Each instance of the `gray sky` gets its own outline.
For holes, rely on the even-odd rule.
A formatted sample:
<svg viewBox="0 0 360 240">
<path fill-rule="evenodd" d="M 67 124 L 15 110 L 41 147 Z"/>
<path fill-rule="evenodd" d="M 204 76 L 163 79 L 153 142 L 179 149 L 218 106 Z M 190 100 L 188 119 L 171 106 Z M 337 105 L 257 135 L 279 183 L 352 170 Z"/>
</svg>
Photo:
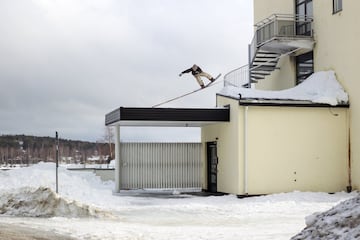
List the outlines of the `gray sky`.
<svg viewBox="0 0 360 240">
<path fill-rule="evenodd" d="M 252 0 L 52 0 L 0 0 L 0 134 L 21 134 L 43 136 L 54 136 L 56 130 L 64 138 L 94 141 L 101 139 L 104 134 L 104 118 L 105 114 L 121 106 L 130 107 L 148 107 L 198 88 L 196 81 L 189 73 L 180 78 L 178 74 L 195 63 L 211 75 L 224 74 L 247 63 L 247 45 L 252 39 L 253 14 Z M 215 94 L 223 85 L 219 84 L 213 87 L 163 106 L 166 107 L 215 107 Z M 123 128 L 122 140 L 150 139 L 154 134 L 151 129 L 135 129 Z M 161 128 L 162 137 L 178 137 L 183 140 L 198 134 L 197 130 L 178 129 L 173 132 Z"/>
</svg>

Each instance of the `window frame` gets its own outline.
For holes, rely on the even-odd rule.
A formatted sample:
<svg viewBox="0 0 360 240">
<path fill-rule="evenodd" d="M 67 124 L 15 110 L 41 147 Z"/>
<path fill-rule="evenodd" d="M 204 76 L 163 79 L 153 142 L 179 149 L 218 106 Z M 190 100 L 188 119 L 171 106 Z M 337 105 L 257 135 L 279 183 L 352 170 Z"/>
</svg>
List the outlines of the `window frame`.
<svg viewBox="0 0 360 240">
<path fill-rule="evenodd" d="M 342 0 L 335 0 L 331 1 L 333 2 L 333 14 L 335 14 L 341 12 L 343 9 L 343 4 Z"/>
<path fill-rule="evenodd" d="M 295 4 L 295 14 L 297 19 L 296 28 L 296 34 L 300 35 L 309 36 L 312 34 L 310 30 L 311 28 L 310 24 L 307 22 L 301 22 L 302 20 L 304 21 L 309 20 L 306 18 L 310 17 L 310 19 L 313 15 L 313 0 L 294 0 Z M 302 13 L 300 15 L 300 12 L 304 12 Z"/>
</svg>

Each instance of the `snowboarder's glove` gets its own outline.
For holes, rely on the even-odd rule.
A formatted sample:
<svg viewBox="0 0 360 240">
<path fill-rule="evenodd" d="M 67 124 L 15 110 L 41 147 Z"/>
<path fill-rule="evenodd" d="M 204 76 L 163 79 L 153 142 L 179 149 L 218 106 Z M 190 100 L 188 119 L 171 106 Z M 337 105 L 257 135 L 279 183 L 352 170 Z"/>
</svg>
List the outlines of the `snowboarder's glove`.
<svg viewBox="0 0 360 240">
<path fill-rule="evenodd" d="M 180 78 L 182 75 L 182 73 L 180 73 L 179 76 Z"/>
</svg>

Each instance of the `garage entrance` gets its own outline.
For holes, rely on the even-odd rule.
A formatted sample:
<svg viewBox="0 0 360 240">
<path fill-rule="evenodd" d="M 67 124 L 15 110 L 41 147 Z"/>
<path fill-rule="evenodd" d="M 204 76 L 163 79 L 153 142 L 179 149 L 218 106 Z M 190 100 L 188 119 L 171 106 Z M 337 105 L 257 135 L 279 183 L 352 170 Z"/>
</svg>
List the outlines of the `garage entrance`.
<svg viewBox="0 0 360 240">
<path fill-rule="evenodd" d="M 201 186 L 205 185 L 201 180 L 202 167 L 206 166 L 206 164 L 201 164 L 202 155 L 207 153 L 201 153 L 201 145 L 199 142 L 199 149 L 193 152 L 198 157 L 191 157 L 193 151 L 193 147 L 183 146 L 183 151 L 175 150 L 172 145 L 164 146 L 160 146 L 153 145 L 149 147 L 141 146 L 140 149 L 129 151 L 127 157 L 120 141 L 120 126 L 127 126 L 170 127 L 201 127 L 207 125 L 230 121 L 230 110 L 228 107 L 220 108 L 129 108 L 121 107 L 109 113 L 105 117 L 105 126 L 114 126 L 116 130 L 115 151 L 116 158 L 115 165 L 115 192 L 120 192 L 120 189 L 147 188 L 176 188 L 184 186 Z M 216 177 L 215 170 L 212 179 L 212 191 L 216 192 Z M 212 154 L 214 150 L 213 146 L 210 150 Z M 151 152 L 146 152 L 151 148 Z M 211 160 L 215 163 L 215 158 Z"/>
</svg>

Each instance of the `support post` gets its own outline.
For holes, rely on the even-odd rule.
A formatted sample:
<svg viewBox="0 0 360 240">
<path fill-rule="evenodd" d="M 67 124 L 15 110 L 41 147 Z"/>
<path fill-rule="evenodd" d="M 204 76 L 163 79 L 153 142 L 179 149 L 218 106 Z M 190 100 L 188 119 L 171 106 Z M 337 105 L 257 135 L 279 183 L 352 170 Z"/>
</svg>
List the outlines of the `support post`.
<svg viewBox="0 0 360 240">
<path fill-rule="evenodd" d="M 121 126 L 117 125 L 115 127 L 115 192 L 120 192 L 120 183 L 121 165 L 120 146 L 120 127 Z"/>
<path fill-rule="evenodd" d="M 58 193 L 58 175 L 59 159 L 59 145 L 58 132 L 56 131 L 55 141 L 56 149 L 56 193 Z"/>
</svg>

